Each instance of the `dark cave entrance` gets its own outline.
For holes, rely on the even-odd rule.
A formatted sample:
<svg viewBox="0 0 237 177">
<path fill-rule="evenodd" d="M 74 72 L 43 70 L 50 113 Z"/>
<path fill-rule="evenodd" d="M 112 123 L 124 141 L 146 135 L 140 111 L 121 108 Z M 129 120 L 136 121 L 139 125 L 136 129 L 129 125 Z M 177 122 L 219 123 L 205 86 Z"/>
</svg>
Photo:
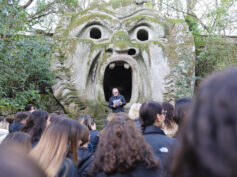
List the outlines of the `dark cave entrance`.
<svg viewBox="0 0 237 177">
<path fill-rule="evenodd" d="M 131 98 L 132 92 L 132 70 L 129 64 L 124 62 L 117 62 L 111 64 L 115 66 L 108 65 L 105 70 L 103 85 L 105 98 L 108 103 L 109 99 L 112 95 L 112 89 L 114 88 L 118 88 L 119 92 L 125 97 L 126 102 L 129 102 Z"/>
</svg>

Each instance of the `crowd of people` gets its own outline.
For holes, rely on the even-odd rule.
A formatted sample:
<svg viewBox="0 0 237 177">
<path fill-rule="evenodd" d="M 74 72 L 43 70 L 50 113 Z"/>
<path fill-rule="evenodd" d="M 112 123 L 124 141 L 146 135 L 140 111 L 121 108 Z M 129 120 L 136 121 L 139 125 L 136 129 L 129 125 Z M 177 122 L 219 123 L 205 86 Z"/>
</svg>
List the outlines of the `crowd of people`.
<svg viewBox="0 0 237 177">
<path fill-rule="evenodd" d="M 225 71 L 214 73 L 202 82 L 194 98 L 183 98 L 176 101 L 174 106 L 167 102 L 161 103 L 154 101 L 147 101 L 141 104 L 137 103 L 133 104 L 128 113 L 120 112 L 109 113 L 104 130 L 98 131 L 94 120 L 90 115 L 85 114 L 73 119 L 63 114 L 45 112 L 29 107 L 26 112 L 17 112 L 14 121 L 1 136 L 0 153 L 0 176 L 19 177 L 237 177 L 237 172 L 236 168 L 237 160 L 237 122 L 237 67 Z"/>
</svg>

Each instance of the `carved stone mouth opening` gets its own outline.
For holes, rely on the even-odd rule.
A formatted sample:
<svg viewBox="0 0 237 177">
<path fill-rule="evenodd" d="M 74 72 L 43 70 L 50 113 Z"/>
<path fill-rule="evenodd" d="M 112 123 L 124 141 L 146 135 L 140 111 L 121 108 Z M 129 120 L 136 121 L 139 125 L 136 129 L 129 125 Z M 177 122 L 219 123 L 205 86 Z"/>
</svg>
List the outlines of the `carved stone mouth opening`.
<svg viewBox="0 0 237 177">
<path fill-rule="evenodd" d="M 104 75 L 103 84 L 104 93 L 106 101 L 108 101 L 112 94 L 112 89 L 114 88 L 118 88 L 119 92 L 125 97 L 126 102 L 129 102 L 131 98 L 132 94 L 132 70 L 131 65 L 124 61 L 116 61 L 110 63 L 106 66 Z"/>
</svg>

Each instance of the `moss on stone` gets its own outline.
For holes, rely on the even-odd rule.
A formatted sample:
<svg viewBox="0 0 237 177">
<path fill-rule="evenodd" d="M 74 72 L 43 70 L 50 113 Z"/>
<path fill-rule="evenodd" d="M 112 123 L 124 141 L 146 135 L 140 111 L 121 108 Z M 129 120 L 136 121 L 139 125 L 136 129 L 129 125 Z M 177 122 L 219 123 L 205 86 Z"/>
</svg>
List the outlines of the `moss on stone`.
<svg viewBox="0 0 237 177">
<path fill-rule="evenodd" d="M 112 20 L 112 18 L 110 16 L 99 13 L 94 13 L 80 17 L 78 17 L 78 15 L 75 16 L 71 19 L 73 19 L 69 25 L 68 27 L 63 34 L 64 36 L 68 36 L 69 32 L 74 28 L 86 22 L 88 22 L 92 19 L 94 20 L 99 19 L 103 19 L 103 20 L 107 19 L 108 20 Z M 77 17 L 79 18 L 76 18 Z"/>
<path fill-rule="evenodd" d="M 175 25 L 177 23 L 181 23 L 186 22 L 182 19 L 176 19 L 170 18 L 166 18 L 166 19 L 170 24 Z"/>
<path fill-rule="evenodd" d="M 133 22 L 142 20 L 147 21 L 153 22 L 161 25 L 164 26 L 164 22 L 163 24 L 161 21 L 154 17 L 148 17 L 145 15 L 137 15 L 137 16 L 130 18 L 124 21 L 127 23 L 132 23 Z"/>
<path fill-rule="evenodd" d="M 111 6 L 115 9 L 122 7 L 125 7 L 130 5 L 134 3 L 134 0 L 111 0 L 110 2 Z"/>
</svg>

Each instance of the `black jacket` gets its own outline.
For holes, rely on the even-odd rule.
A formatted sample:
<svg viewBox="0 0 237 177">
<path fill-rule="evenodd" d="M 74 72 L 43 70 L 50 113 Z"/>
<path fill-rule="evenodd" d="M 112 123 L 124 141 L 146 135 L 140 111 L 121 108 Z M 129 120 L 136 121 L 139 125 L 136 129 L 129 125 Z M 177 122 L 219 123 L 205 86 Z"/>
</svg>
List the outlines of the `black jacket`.
<svg viewBox="0 0 237 177">
<path fill-rule="evenodd" d="M 124 112 L 124 110 L 123 106 L 127 104 L 126 103 L 125 98 L 121 95 L 119 94 L 117 97 L 113 96 L 109 99 L 109 106 L 112 110 L 114 113 L 120 112 Z M 122 103 L 122 105 L 116 106 L 114 109 L 113 105 L 113 101 L 115 101 L 116 100 L 120 100 Z"/>
<path fill-rule="evenodd" d="M 147 126 L 144 130 L 144 136 L 147 143 L 151 145 L 155 154 L 160 160 L 165 170 L 169 168 L 169 161 L 171 157 L 170 157 L 172 153 L 174 147 L 176 143 L 176 140 L 173 138 L 169 137 L 165 135 L 163 130 L 160 129 L 162 128 L 155 126 Z"/>
<path fill-rule="evenodd" d="M 76 166 L 72 160 L 68 158 L 65 158 L 63 161 L 62 165 L 57 175 L 55 176 L 58 177 L 79 177 L 78 174 Z"/>
<path fill-rule="evenodd" d="M 88 171 L 92 162 L 94 159 L 93 153 L 89 151 L 89 149 L 85 147 L 80 147 L 78 150 L 78 157 L 79 161 L 78 165 L 77 169 L 78 167 L 78 176 L 81 177 L 86 177 L 88 175 Z"/>
<path fill-rule="evenodd" d="M 138 164 L 134 170 L 124 173 L 116 173 L 111 175 L 107 175 L 103 172 L 101 172 L 92 176 L 93 177 L 164 177 L 161 169 L 158 168 L 156 169 L 147 170 L 145 166 L 144 165 L 140 165 Z"/>
<path fill-rule="evenodd" d="M 9 127 L 9 133 L 11 133 L 16 132 L 21 130 L 21 129 L 24 125 L 22 123 L 18 122 L 13 122 Z"/>
</svg>

